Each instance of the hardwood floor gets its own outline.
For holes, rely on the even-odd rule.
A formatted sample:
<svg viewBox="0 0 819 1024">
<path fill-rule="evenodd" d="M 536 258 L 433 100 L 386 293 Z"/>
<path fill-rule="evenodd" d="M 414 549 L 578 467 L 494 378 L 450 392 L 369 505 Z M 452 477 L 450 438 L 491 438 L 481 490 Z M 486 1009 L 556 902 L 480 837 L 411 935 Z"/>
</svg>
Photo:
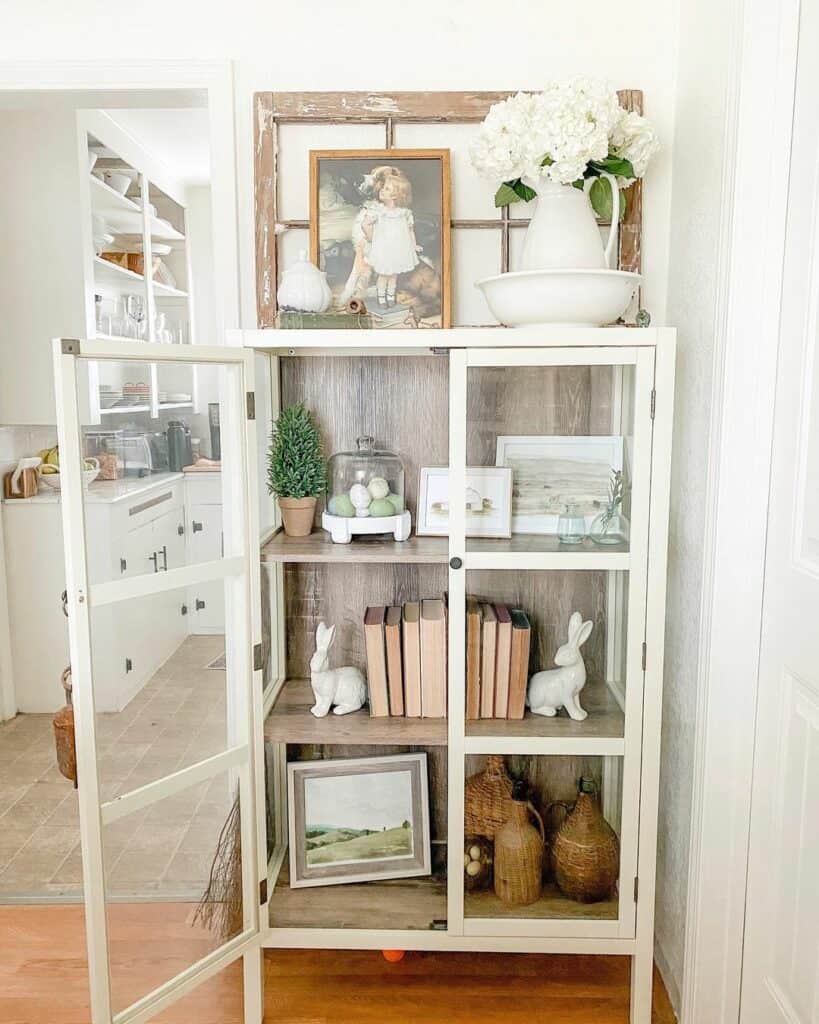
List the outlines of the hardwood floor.
<svg viewBox="0 0 819 1024">
<path fill-rule="evenodd" d="M 387 964 L 378 952 L 320 951 L 270 951 L 266 958 L 266 1024 L 505 1024 L 509 1021 L 549 1020 L 553 1024 L 628 1024 L 628 962 L 626 958 L 479 954 L 409 953 L 399 964 Z M 82 907 L 75 906 L 0 906 L 0 1020 L 5 1024 L 88 1024 L 89 1017 Z M 169 960 L 188 962 L 177 932 L 166 930 L 172 905 L 133 908 L 133 930 L 118 943 L 117 955 L 134 998 L 141 993 L 140 979 L 155 977 L 150 965 Z M 242 1024 L 241 969 L 237 963 L 155 1019 L 158 1024 Z M 675 1019 L 656 971 L 653 1024 L 673 1024 Z M 157 940 L 154 919 L 164 921 L 167 938 Z M 180 921 L 190 908 L 181 907 Z"/>
</svg>

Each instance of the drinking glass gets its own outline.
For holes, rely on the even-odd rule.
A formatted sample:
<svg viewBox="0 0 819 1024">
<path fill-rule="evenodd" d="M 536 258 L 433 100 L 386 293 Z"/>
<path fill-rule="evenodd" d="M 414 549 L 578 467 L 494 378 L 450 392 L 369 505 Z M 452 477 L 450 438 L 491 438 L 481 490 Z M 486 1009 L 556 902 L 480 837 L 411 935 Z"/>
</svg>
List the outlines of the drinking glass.
<svg viewBox="0 0 819 1024">
<path fill-rule="evenodd" d="M 145 315 L 146 317 L 145 300 L 144 296 L 136 294 L 130 294 L 125 297 L 125 308 L 128 319 L 132 328 L 133 334 L 129 329 L 129 335 L 139 339 L 143 338 Z"/>
<path fill-rule="evenodd" d="M 557 532 L 561 544 L 580 544 L 586 535 L 585 518 L 578 505 L 569 503 L 565 507 L 565 511 L 559 515 Z"/>
</svg>

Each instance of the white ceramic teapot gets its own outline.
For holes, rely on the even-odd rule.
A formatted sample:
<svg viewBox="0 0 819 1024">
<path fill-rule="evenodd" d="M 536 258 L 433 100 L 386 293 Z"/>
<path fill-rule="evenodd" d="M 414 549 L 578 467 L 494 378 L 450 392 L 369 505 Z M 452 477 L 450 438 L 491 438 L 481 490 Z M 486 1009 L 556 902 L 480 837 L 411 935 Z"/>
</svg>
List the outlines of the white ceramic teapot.
<svg viewBox="0 0 819 1024">
<path fill-rule="evenodd" d="M 280 307 L 304 312 L 321 313 L 328 309 L 332 300 L 332 293 L 325 274 L 308 260 L 306 250 L 301 250 L 297 261 L 283 273 L 281 283 L 277 292 L 278 303 Z"/>
<path fill-rule="evenodd" d="M 537 192 L 536 207 L 526 233 L 521 260 L 520 271 L 553 270 L 605 269 L 610 267 L 617 239 L 620 207 L 619 192 L 616 178 L 605 172 L 600 175 L 608 180 L 612 190 L 612 220 L 606 244 L 604 248 L 599 229 L 588 195 L 595 178 L 585 178 L 583 191 L 575 187 L 545 181 L 523 179 L 525 183 Z"/>
</svg>

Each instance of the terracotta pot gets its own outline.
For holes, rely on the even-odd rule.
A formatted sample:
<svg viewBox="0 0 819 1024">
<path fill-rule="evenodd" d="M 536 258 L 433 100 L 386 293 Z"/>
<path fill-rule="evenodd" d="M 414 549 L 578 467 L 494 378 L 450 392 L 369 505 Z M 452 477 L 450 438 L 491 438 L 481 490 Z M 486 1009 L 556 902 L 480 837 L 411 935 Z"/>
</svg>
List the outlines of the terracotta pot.
<svg viewBox="0 0 819 1024">
<path fill-rule="evenodd" d="M 278 501 L 282 514 L 284 530 L 288 536 L 297 537 L 307 536 L 312 532 L 317 501 L 315 497 L 295 498 L 279 497 Z"/>
</svg>

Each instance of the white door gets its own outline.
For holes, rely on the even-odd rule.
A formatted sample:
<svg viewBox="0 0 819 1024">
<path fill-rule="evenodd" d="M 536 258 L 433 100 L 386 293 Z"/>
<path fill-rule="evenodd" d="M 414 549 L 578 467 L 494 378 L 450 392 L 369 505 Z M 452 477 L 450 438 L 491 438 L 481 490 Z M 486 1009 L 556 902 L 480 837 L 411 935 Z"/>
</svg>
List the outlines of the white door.
<svg viewBox="0 0 819 1024">
<path fill-rule="evenodd" d="M 815 1024 L 819 1019 L 819 628 L 819 278 L 819 67 L 812 44 L 819 36 L 819 0 L 807 0 L 802 5 L 779 355 L 762 632 L 741 1011 L 741 1024 Z"/>
<path fill-rule="evenodd" d="M 254 670 L 254 645 L 260 642 L 255 423 L 252 416 L 253 356 L 242 349 L 75 340 L 55 342 L 55 371 L 62 481 L 62 508 L 77 743 L 81 830 L 92 1024 L 142 1024 L 243 956 L 245 1024 L 260 1024 L 262 1012 L 260 924 L 265 868 L 261 673 Z M 156 559 L 111 569 L 110 579 L 89 581 L 87 552 L 98 540 L 88 525 L 80 470 L 84 427 L 77 385 L 87 377 L 87 361 L 126 364 L 130 373 L 149 363 L 207 365 L 218 376 L 222 439 L 223 548 L 203 558 L 186 556 L 176 517 L 152 524 Z M 225 636 L 191 637 L 181 628 L 166 661 L 150 672 L 121 712 L 103 714 L 96 709 L 106 680 L 94 677 L 94 655 L 106 642 L 111 610 L 126 629 L 132 622 L 139 648 L 154 652 L 169 626 L 157 609 L 181 607 L 190 589 L 201 584 L 220 587 L 225 605 Z M 118 486 L 139 489 L 140 479 L 123 479 Z"/>
</svg>

